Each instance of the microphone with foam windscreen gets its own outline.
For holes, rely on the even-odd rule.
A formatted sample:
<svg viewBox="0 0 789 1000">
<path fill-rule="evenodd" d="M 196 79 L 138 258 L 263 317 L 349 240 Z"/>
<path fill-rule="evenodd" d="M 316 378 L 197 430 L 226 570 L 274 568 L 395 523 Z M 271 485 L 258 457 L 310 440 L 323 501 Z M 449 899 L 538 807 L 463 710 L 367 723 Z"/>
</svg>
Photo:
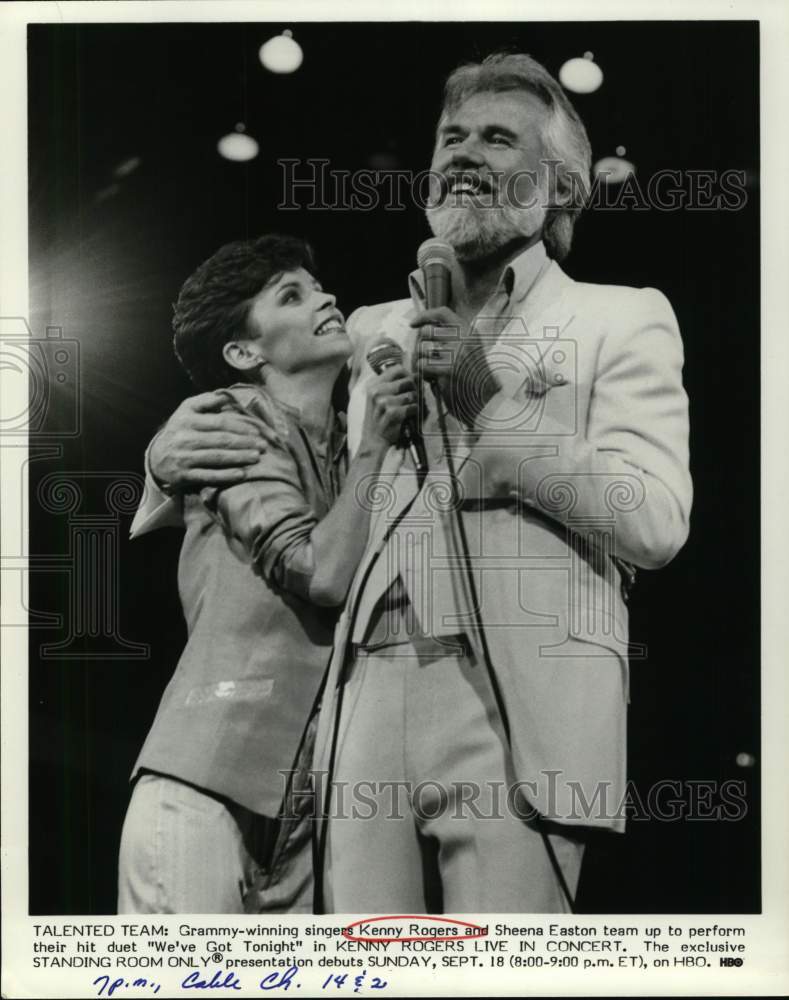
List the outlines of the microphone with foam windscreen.
<svg viewBox="0 0 789 1000">
<path fill-rule="evenodd" d="M 403 350 L 392 338 L 383 338 L 368 351 L 367 360 L 370 366 L 376 374 L 380 374 L 391 366 L 403 363 Z M 414 464 L 417 474 L 420 479 L 426 475 L 428 470 L 427 458 L 421 434 L 413 420 L 407 418 L 402 425 L 402 437 Z"/>
</svg>

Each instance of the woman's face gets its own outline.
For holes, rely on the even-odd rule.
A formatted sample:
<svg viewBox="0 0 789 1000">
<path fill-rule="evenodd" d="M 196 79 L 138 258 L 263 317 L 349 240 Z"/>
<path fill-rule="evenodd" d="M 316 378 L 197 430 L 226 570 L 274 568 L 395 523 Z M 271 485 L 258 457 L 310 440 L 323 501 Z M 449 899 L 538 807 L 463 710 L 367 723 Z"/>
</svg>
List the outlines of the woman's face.
<svg viewBox="0 0 789 1000">
<path fill-rule="evenodd" d="M 253 301 L 248 317 L 249 347 L 258 349 L 261 356 L 276 369 L 285 374 L 293 374 L 306 369 L 321 367 L 339 368 L 353 351 L 345 329 L 344 318 L 335 305 L 335 297 L 323 291 L 316 279 L 303 268 L 285 272 L 260 292 Z"/>
</svg>

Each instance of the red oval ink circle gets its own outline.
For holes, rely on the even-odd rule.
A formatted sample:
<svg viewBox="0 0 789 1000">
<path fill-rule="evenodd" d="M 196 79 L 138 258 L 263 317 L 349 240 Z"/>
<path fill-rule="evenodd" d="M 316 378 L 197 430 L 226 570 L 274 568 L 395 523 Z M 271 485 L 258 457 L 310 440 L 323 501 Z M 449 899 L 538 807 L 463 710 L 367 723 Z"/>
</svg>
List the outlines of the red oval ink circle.
<svg viewBox="0 0 789 1000">
<path fill-rule="evenodd" d="M 384 943 L 410 941 L 459 941 L 488 936 L 488 932 L 486 928 L 471 922 L 434 915 L 409 915 L 399 914 L 397 915 L 363 918 L 350 924 L 342 930 L 342 936 L 348 940 L 373 943 L 378 942 Z M 475 928 L 476 933 L 460 935 L 419 935 L 404 937 L 371 936 L 355 935 L 350 930 L 361 924 L 393 920 L 414 920 L 423 921 L 428 920 L 467 927 Z"/>
</svg>

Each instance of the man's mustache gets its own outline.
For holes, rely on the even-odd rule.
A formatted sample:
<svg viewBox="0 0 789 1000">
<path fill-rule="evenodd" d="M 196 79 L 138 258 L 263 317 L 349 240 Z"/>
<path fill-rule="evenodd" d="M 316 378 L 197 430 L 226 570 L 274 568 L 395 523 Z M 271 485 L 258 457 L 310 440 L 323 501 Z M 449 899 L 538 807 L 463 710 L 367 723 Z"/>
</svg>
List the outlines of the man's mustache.
<svg viewBox="0 0 789 1000">
<path fill-rule="evenodd" d="M 480 194 L 493 193 L 494 185 L 488 177 L 476 171 L 463 170 L 465 171 L 450 171 L 439 174 L 441 186 L 446 193 L 455 193 L 463 189 L 468 189 L 469 193 Z"/>
</svg>

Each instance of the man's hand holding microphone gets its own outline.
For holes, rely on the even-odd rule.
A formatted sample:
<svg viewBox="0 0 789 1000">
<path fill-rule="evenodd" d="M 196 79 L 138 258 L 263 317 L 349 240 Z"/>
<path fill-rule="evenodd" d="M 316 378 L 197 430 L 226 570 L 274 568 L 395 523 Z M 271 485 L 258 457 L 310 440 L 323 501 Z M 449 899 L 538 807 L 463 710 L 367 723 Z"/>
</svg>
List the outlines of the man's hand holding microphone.
<svg viewBox="0 0 789 1000">
<path fill-rule="evenodd" d="M 430 383 L 439 392 L 448 411 L 463 424 L 471 426 L 481 410 L 500 389 L 500 385 L 488 361 L 485 341 L 448 306 L 451 295 L 451 269 L 454 253 L 449 245 L 437 239 L 430 239 L 421 245 L 416 259 L 423 273 L 426 296 L 426 309 L 411 321 L 411 326 L 419 330 L 414 355 L 415 374 Z"/>
</svg>

